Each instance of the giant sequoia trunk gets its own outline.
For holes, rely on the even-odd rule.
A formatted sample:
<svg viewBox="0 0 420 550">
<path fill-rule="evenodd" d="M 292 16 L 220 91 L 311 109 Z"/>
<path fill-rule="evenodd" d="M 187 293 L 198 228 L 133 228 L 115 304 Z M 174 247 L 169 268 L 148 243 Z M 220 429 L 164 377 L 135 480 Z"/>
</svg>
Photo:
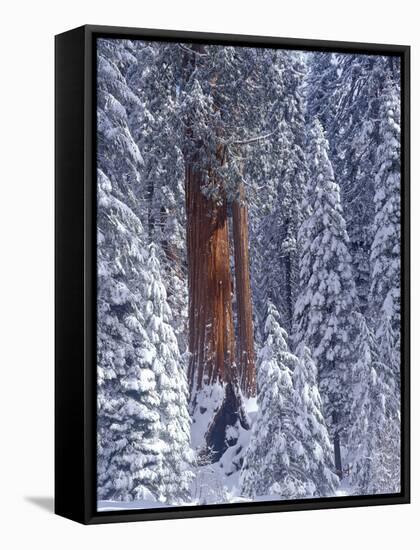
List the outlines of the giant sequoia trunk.
<svg viewBox="0 0 420 550">
<path fill-rule="evenodd" d="M 193 395 L 206 384 L 211 384 L 217 381 L 230 382 L 237 376 L 234 372 L 235 352 L 232 306 L 232 287 L 229 260 L 229 250 L 227 208 L 225 200 L 219 203 L 205 197 L 201 191 L 201 177 L 197 170 L 189 166 L 186 173 L 187 233 L 189 284 L 189 345 L 191 356 L 189 367 L 189 380 Z"/>
<path fill-rule="evenodd" d="M 187 235 L 189 286 L 189 338 L 190 360 L 188 373 L 193 410 L 199 405 L 200 390 L 219 382 L 224 389 L 224 397 L 205 435 L 205 444 L 212 453 L 212 459 L 217 460 L 227 448 L 226 437 L 226 428 L 239 422 L 244 428 L 249 428 L 241 397 L 235 361 L 235 343 L 232 306 L 232 286 L 229 257 L 229 245 L 227 207 L 226 200 L 217 202 L 205 197 L 201 191 L 201 175 L 192 166 L 188 166 L 186 172 Z"/>
<path fill-rule="evenodd" d="M 244 202 L 244 189 L 242 183 L 239 192 L 239 200 L 235 201 L 232 211 L 233 219 L 233 230 L 235 271 L 237 316 L 238 330 L 237 353 L 241 389 L 245 396 L 255 396 L 256 392 L 255 357 L 251 293 L 249 259 L 248 216 L 247 206 Z"/>
<path fill-rule="evenodd" d="M 202 447 L 206 447 L 213 460 L 218 460 L 227 447 L 227 427 L 240 423 L 243 427 L 249 428 L 239 384 L 235 356 L 235 338 L 232 307 L 232 284 L 230 268 L 230 254 L 227 207 L 223 181 L 219 181 L 217 173 L 203 155 L 203 144 L 200 136 L 195 140 L 193 119 L 187 128 L 190 150 L 185 152 L 187 236 L 187 253 L 189 288 L 189 344 L 190 358 L 188 374 L 193 417 L 201 414 L 206 415 L 207 428 L 198 444 Z M 205 63 L 205 48 L 201 45 L 192 45 L 184 61 L 187 80 L 195 71 L 198 63 Z M 212 395 L 212 388 L 220 396 L 216 406 L 206 411 L 200 396 Z M 204 175 L 212 180 L 212 188 L 217 190 L 217 199 L 206 197 L 202 191 L 205 180 Z M 224 164 L 224 148 L 220 144 L 215 152 L 216 163 Z M 217 91 L 217 74 L 210 79 L 215 95 Z M 215 100 L 214 105 L 220 105 Z"/>
</svg>

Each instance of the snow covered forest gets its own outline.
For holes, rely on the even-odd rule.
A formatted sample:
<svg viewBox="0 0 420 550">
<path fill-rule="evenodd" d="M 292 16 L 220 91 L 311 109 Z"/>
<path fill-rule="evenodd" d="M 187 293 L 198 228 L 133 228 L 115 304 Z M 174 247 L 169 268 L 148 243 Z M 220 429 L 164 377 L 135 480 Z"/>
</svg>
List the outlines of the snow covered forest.
<svg viewBox="0 0 420 550">
<path fill-rule="evenodd" d="M 400 491 L 400 66 L 399 57 L 194 44 L 98 39 L 97 48 L 97 510 L 396 493 Z"/>
</svg>

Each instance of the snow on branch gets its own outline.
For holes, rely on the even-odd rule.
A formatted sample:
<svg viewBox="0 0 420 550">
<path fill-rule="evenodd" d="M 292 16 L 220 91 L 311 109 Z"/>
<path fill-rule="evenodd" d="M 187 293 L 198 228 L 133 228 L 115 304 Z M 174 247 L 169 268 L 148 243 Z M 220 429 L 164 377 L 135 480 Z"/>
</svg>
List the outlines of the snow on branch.
<svg viewBox="0 0 420 550">
<path fill-rule="evenodd" d="M 267 134 L 258 136 L 245 140 L 235 141 L 231 143 L 234 145 L 244 145 L 262 141 L 269 138 L 270 137 L 279 131 L 277 129 Z"/>
<path fill-rule="evenodd" d="M 185 52 L 194 54 L 200 57 L 208 57 L 208 54 L 199 52 L 200 51 L 196 51 L 182 44 L 178 44 L 179 48 Z"/>
</svg>

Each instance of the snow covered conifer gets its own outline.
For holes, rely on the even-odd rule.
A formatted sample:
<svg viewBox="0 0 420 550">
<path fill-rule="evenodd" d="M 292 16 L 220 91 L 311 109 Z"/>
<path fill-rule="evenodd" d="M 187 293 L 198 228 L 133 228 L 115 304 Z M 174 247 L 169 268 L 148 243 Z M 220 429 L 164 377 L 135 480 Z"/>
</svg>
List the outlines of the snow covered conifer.
<svg viewBox="0 0 420 550">
<path fill-rule="evenodd" d="M 170 311 L 166 303 L 166 293 L 159 276 L 159 266 L 152 247 L 149 258 L 141 243 L 141 224 L 131 211 L 114 198 L 101 196 L 100 207 L 100 226 L 98 315 L 100 319 L 98 341 L 98 492 L 101 499 L 129 501 L 135 500 L 162 501 L 172 503 L 186 502 L 190 485 L 192 456 L 189 446 L 189 423 L 186 380 L 180 360 L 176 337 L 167 322 Z M 129 223 L 140 232 L 133 237 Z"/>
<path fill-rule="evenodd" d="M 352 372 L 352 392 L 354 400 L 352 405 L 349 436 L 348 441 L 348 458 L 350 465 L 350 482 L 355 491 L 365 494 L 371 479 L 373 467 L 372 454 L 375 445 L 373 438 L 377 436 L 376 429 L 383 429 L 382 415 L 383 409 L 379 404 L 372 401 L 374 387 L 377 382 L 377 374 L 374 368 L 374 346 L 373 339 L 363 318 L 360 314 L 358 320 L 359 328 L 354 347 L 357 352 L 358 360 Z M 373 414 L 377 406 L 376 413 L 379 417 L 379 424 L 375 426 Z"/>
<path fill-rule="evenodd" d="M 288 351 L 286 341 L 287 335 L 278 322 L 279 315 L 274 306 L 269 302 L 265 325 L 265 343 L 258 357 L 257 386 L 258 413 L 252 429 L 249 446 L 246 452 L 241 473 L 241 490 L 243 495 L 251 498 L 267 495 L 276 495 L 280 499 L 288 499 L 312 496 L 316 494 L 316 487 L 309 474 L 310 460 L 305 451 L 303 443 L 304 435 L 297 420 L 299 415 L 297 408 L 298 401 L 293 387 L 292 374 L 298 363 L 298 358 Z"/>
<path fill-rule="evenodd" d="M 349 392 L 350 373 L 354 359 L 351 349 L 350 342 L 352 312 L 357 308 L 357 297 L 352 272 L 350 255 L 347 248 L 348 237 L 340 199 L 340 189 L 335 180 L 328 154 L 328 145 L 320 122 L 316 118 L 310 130 L 308 147 L 309 151 L 308 162 L 310 176 L 307 188 L 307 198 L 303 206 L 307 213 L 299 232 L 299 238 L 301 247 L 300 270 L 300 292 L 295 309 L 295 328 L 294 341 L 296 345 L 303 342 L 311 349 L 319 370 L 320 390 L 325 409 L 326 419 L 335 443 L 336 470 L 341 470 L 340 445 L 340 436 L 346 431 L 351 399 Z"/>
<path fill-rule="evenodd" d="M 350 483 L 355 494 L 380 494 L 400 491 L 400 421 L 399 396 L 395 383 L 394 374 L 390 366 L 378 360 L 378 355 L 373 336 L 367 326 L 363 316 L 359 314 L 357 318 L 358 333 L 355 343 L 355 349 L 359 360 L 352 373 L 352 379 L 354 400 L 351 415 L 351 427 L 348 440 L 348 458 L 350 466 Z"/>
<path fill-rule="evenodd" d="M 127 42 L 101 41 L 99 45 L 98 74 L 98 246 L 98 409 L 98 497 L 105 500 L 124 501 L 139 500 L 177 502 L 183 500 L 187 494 L 190 474 L 186 465 L 189 459 L 189 420 L 186 405 L 186 387 L 175 336 L 167 321 L 170 314 L 154 251 L 147 252 L 147 236 L 139 217 L 143 212 L 136 197 L 142 186 L 141 174 L 144 161 L 133 136 L 127 113 L 129 105 L 133 111 L 140 108 L 137 96 L 128 86 L 125 76 L 127 63 L 135 63 Z"/>
<path fill-rule="evenodd" d="M 150 341 L 143 327 L 144 319 L 140 311 L 145 298 L 143 290 L 148 277 L 145 271 L 146 253 L 143 244 L 143 228 L 139 220 L 131 210 L 114 196 L 111 182 L 103 172 L 98 170 L 98 342 L 97 347 L 98 403 L 97 407 L 98 427 L 98 498 L 118 501 L 145 500 L 155 500 L 159 497 L 157 472 L 161 470 L 160 419 L 156 409 L 159 399 L 156 389 L 156 377 L 149 359 L 152 352 Z"/>
<path fill-rule="evenodd" d="M 400 202 L 400 107 L 398 90 L 393 82 L 388 78 L 385 87 L 380 112 L 380 129 L 381 143 L 377 150 L 377 159 L 375 169 L 375 217 L 373 226 L 374 234 L 371 253 L 371 278 L 370 301 L 371 305 L 370 316 L 375 327 L 375 333 L 379 349 L 389 348 L 384 339 L 390 338 L 390 332 L 394 333 L 394 348 L 397 355 L 399 350 L 400 322 L 400 241 L 401 237 Z M 389 322 L 391 330 L 386 334 Z"/>
<path fill-rule="evenodd" d="M 156 376 L 156 389 L 159 399 L 158 411 L 160 416 L 160 439 L 162 443 L 162 498 L 171 503 L 187 501 L 192 477 L 191 465 L 193 460 L 193 455 L 190 445 L 190 419 L 188 411 L 188 389 L 185 371 L 183 367 L 175 334 L 170 324 L 171 312 L 166 301 L 166 291 L 161 278 L 159 261 L 156 254 L 156 246 L 152 243 L 149 247 L 149 257 L 147 263 L 148 274 L 150 279 L 146 291 L 146 300 L 144 310 L 145 328 L 153 348 L 153 370 Z"/>
<path fill-rule="evenodd" d="M 337 104 L 336 97 L 339 86 L 338 82 L 340 77 L 340 56 L 334 53 L 324 52 L 317 52 L 308 55 L 308 72 L 306 81 L 307 87 L 307 109 L 310 120 L 318 118 L 326 131 L 327 137 L 331 139 L 334 136 L 329 135 L 329 130 L 332 126 L 337 110 Z"/>
<path fill-rule="evenodd" d="M 127 65 L 132 64 L 135 60 L 128 48 L 126 41 L 117 41 L 101 39 L 98 42 L 98 75 L 97 120 L 98 143 L 97 156 L 98 164 L 111 182 L 113 194 L 120 200 L 129 206 L 135 214 L 139 214 L 136 196 L 140 189 L 142 168 L 144 161 L 132 132 L 129 122 L 128 111 L 140 108 L 138 96 L 130 89 L 125 76 Z"/>
<path fill-rule="evenodd" d="M 318 388 L 318 375 L 316 366 L 311 356 L 310 351 L 303 343 L 297 347 L 296 353 L 299 360 L 296 364 L 293 373 L 293 382 L 298 416 L 296 421 L 302 434 L 302 444 L 308 457 L 309 471 L 308 475 L 313 481 L 316 487 L 316 496 L 333 496 L 338 485 L 338 478 L 334 472 L 333 448 L 323 414 L 323 407 Z"/>
<path fill-rule="evenodd" d="M 141 188 L 138 195 L 143 200 L 138 200 L 142 219 L 147 230 L 148 242 L 154 242 L 159 253 L 162 280 L 167 291 L 167 300 L 172 312 L 173 321 L 172 326 L 176 334 L 180 351 L 185 352 L 187 344 L 187 314 L 188 302 L 185 225 L 183 221 L 185 214 L 184 163 L 180 145 L 179 102 L 179 77 L 177 73 L 181 61 L 176 48 L 169 44 L 139 42 L 133 46 L 136 57 L 136 66 L 129 73 L 128 83 L 138 96 L 141 108 L 132 109 L 129 114 L 129 123 L 135 140 L 142 153 L 144 163 L 141 173 Z"/>
<path fill-rule="evenodd" d="M 159 439 L 160 421 L 156 408 L 158 401 L 155 376 L 148 361 L 151 345 L 143 327 L 144 319 L 141 312 L 147 275 L 145 263 L 147 258 L 144 229 L 136 213 L 135 193 L 140 183 L 139 176 L 143 160 L 128 126 L 127 106 L 136 104 L 136 96 L 128 87 L 124 74 L 125 68 L 132 60 L 124 42 L 100 40 L 98 44 L 98 161 L 97 194 L 98 199 L 97 231 L 98 269 L 97 316 L 98 320 L 97 351 L 98 402 L 97 407 L 98 429 L 98 498 L 118 501 L 143 500 L 156 500 L 159 495 L 155 488 L 159 483 L 157 473 L 161 467 L 161 456 Z"/>
<path fill-rule="evenodd" d="M 292 328 L 294 305 L 298 288 L 298 249 L 297 234 L 302 217 L 300 208 L 307 171 L 304 151 L 305 121 L 305 90 L 304 86 L 306 67 L 303 56 L 297 52 L 280 51 L 266 52 L 260 62 L 268 65 L 266 72 L 260 77 L 264 84 L 264 108 L 259 116 L 266 117 L 264 125 L 269 136 L 256 145 L 251 145 L 256 151 L 246 164 L 245 177 L 250 182 L 248 192 L 252 199 L 250 206 L 251 212 L 251 245 L 255 250 L 252 264 L 254 293 L 258 298 L 256 302 L 256 310 L 260 323 L 259 331 L 264 332 L 265 306 L 267 298 L 275 305 L 280 315 L 281 326 L 290 332 Z"/>
<path fill-rule="evenodd" d="M 373 227 L 374 235 L 371 254 L 370 318 L 377 344 L 377 355 L 375 365 L 377 383 L 370 388 L 369 402 L 372 408 L 371 415 L 376 414 L 373 423 L 379 427 L 375 437 L 370 435 L 371 454 L 366 453 L 355 460 L 355 468 L 364 472 L 369 455 L 371 473 L 370 478 L 364 478 L 359 488 L 367 493 L 400 492 L 400 449 L 401 435 L 400 398 L 400 336 L 401 332 L 400 319 L 400 241 L 401 237 L 400 200 L 400 105 L 398 88 L 389 76 L 385 82 L 380 111 L 380 122 L 379 131 L 381 142 L 377 150 L 377 158 L 375 168 L 375 217 Z"/>
<path fill-rule="evenodd" d="M 393 56 L 381 57 L 356 54 L 317 53 L 310 56 L 310 71 L 308 81 L 308 110 L 311 117 L 318 117 L 323 124 L 330 147 L 330 158 L 335 173 L 339 175 L 344 216 L 346 220 L 349 237 L 349 250 L 353 261 L 355 282 L 361 312 L 366 313 L 369 297 L 370 281 L 369 258 L 373 236 L 371 222 L 375 213 L 374 205 L 376 161 L 378 147 L 383 143 L 380 131 L 380 118 L 379 111 L 382 107 L 384 83 L 390 79 L 398 89 L 398 77 L 399 59 Z"/>
</svg>

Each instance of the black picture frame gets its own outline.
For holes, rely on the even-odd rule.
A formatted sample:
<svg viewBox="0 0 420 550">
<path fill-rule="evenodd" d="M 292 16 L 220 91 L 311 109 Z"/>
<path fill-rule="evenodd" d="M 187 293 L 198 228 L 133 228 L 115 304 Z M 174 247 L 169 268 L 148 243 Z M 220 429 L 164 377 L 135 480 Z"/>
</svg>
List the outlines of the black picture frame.
<svg viewBox="0 0 420 550">
<path fill-rule="evenodd" d="M 86 524 L 242 514 L 409 503 L 410 499 L 410 46 L 250 36 L 86 25 L 55 36 L 55 314 L 55 514 Z M 95 86 L 96 62 L 96 39 L 102 37 L 192 42 L 212 44 L 358 53 L 401 56 L 402 181 L 401 190 L 402 207 L 401 278 L 402 335 L 401 360 L 402 408 L 401 490 L 398 494 L 325 498 L 286 501 L 175 507 L 163 509 L 96 512 L 96 505 L 96 275 L 96 233 L 95 229 L 96 207 L 95 125 L 96 121 Z"/>
</svg>

